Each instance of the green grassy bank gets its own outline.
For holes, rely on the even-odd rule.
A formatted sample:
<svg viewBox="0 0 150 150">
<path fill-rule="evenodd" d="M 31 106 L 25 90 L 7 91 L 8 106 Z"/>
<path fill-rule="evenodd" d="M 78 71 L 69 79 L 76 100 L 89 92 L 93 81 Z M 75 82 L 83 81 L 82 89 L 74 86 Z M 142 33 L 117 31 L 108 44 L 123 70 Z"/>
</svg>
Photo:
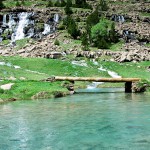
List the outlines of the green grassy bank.
<svg viewBox="0 0 150 150">
<path fill-rule="evenodd" d="M 71 62 L 73 61 L 68 59 L 64 60 L 49 59 L 39 58 L 32 58 L 10 57 L 0 57 L 0 63 L 1 61 L 0 70 L 0 86 L 9 83 L 15 83 L 10 90 L 4 90 L 0 89 L 0 98 L 1 102 L 16 100 L 31 99 L 42 99 L 47 98 L 64 96 L 70 93 L 63 85 L 63 82 L 46 82 L 40 81 L 52 76 L 67 76 L 100 77 L 110 77 L 107 71 L 102 71 L 98 70 L 99 67 L 103 67 L 107 70 L 113 71 L 117 73 L 123 77 L 131 77 L 140 78 L 150 83 L 150 73 L 147 66 L 150 66 L 150 62 L 126 63 L 121 63 L 106 61 L 101 61 L 99 60 L 96 66 L 92 61 L 86 60 L 88 59 L 81 60 L 79 64 L 83 63 L 83 66 L 76 65 Z M 123 87 L 125 84 L 110 84 L 107 83 L 100 86 L 107 87 Z M 85 86 L 90 83 L 86 82 L 76 82 L 75 87 L 87 87 Z"/>
</svg>

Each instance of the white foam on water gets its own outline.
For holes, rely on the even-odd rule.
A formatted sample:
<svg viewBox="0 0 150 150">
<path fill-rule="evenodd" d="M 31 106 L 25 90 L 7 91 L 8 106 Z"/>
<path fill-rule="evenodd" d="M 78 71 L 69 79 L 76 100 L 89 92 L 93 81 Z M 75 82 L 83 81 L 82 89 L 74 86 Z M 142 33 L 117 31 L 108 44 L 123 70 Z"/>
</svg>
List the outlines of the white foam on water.
<svg viewBox="0 0 150 150">
<path fill-rule="evenodd" d="M 51 32 L 51 26 L 48 24 L 44 24 L 44 31 L 42 33 L 43 35 L 47 35 L 48 34 Z"/>
<path fill-rule="evenodd" d="M 88 67 L 87 63 L 83 60 L 79 61 L 72 61 L 73 66 L 74 65 L 81 66 Z"/>
<path fill-rule="evenodd" d="M 113 78 L 121 78 L 121 76 L 119 76 L 116 72 L 110 71 L 108 69 L 108 74 Z"/>
<path fill-rule="evenodd" d="M 97 69 L 100 71 L 104 71 L 108 72 L 109 75 L 113 78 L 121 78 L 121 76 L 119 76 L 116 72 L 108 70 L 107 70 L 101 66 L 99 66 L 101 67 Z M 87 89 L 92 89 L 97 88 L 97 86 L 104 83 L 105 82 L 92 82 L 91 84 L 87 86 Z"/>
</svg>

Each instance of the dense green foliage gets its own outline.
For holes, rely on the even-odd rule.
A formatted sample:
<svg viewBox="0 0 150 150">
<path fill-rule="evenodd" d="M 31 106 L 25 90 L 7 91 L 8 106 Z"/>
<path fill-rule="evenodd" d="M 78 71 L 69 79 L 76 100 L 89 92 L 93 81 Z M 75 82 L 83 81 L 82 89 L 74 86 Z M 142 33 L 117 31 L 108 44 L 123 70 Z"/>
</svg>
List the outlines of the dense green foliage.
<svg viewBox="0 0 150 150">
<path fill-rule="evenodd" d="M 54 43 L 54 44 L 59 46 L 60 44 L 59 40 L 57 38 Z"/>
<path fill-rule="evenodd" d="M 53 2 L 50 0 L 49 0 L 47 6 L 48 7 L 53 7 Z"/>
<path fill-rule="evenodd" d="M 86 22 L 87 26 L 91 27 L 99 22 L 100 18 L 98 11 L 98 9 L 95 10 L 95 11 L 88 16 Z"/>
<path fill-rule="evenodd" d="M 92 9 L 92 7 L 85 1 L 87 0 L 75 0 L 75 7 L 81 8 L 85 8 Z"/>
<path fill-rule="evenodd" d="M 14 99 L 18 100 L 31 99 L 38 99 L 49 98 L 61 96 L 65 95 L 69 93 L 67 89 L 61 86 L 61 82 L 57 82 L 51 83 L 39 81 L 21 81 L 17 80 L 19 81 L 13 81 L 14 85 L 13 85 L 11 90 L 5 91 L 1 90 L 2 94 L 0 96 L 4 101 L 10 101 Z M 4 81 L 0 83 L 3 84 L 5 84 L 11 82 L 9 81 Z"/>
<path fill-rule="evenodd" d="M 84 32 L 81 37 L 81 39 L 83 47 L 82 49 L 86 51 L 89 50 L 89 40 L 86 32 Z"/>
<path fill-rule="evenodd" d="M 3 0 L 0 0 L 0 9 L 3 8 L 4 8 Z"/>
<path fill-rule="evenodd" d="M 110 21 L 105 19 L 101 19 L 99 23 L 92 27 L 91 31 L 91 35 L 92 41 L 94 45 L 95 46 L 99 48 L 109 48 L 109 44 L 111 44 L 113 42 L 118 42 L 118 38 L 115 31 L 114 25 L 115 24 Z"/>
<path fill-rule="evenodd" d="M 70 1 L 71 0 L 67 0 L 67 3 L 64 9 L 66 14 L 67 15 L 71 15 L 73 12 L 71 8 L 72 4 Z"/>
<path fill-rule="evenodd" d="M 78 36 L 80 36 L 80 32 L 77 25 L 75 21 L 72 17 L 73 16 L 68 16 L 63 20 L 63 24 L 66 25 L 68 33 L 75 39 L 77 39 Z"/>
</svg>

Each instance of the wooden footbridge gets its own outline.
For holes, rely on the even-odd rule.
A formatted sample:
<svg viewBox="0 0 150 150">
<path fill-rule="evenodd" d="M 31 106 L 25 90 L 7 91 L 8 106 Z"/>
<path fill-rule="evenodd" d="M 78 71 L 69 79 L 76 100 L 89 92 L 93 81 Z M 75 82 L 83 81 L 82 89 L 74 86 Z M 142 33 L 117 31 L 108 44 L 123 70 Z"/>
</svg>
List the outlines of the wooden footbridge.
<svg viewBox="0 0 150 150">
<path fill-rule="evenodd" d="M 66 77 L 60 76 L 56 76 L 52 78 L 49 78 L 45 81 L 52 81 L 50 80 L 57 81 L 69 81 L 73 83 L 76 81 L 84 81 L 99 82 L 113 82 L 111 83 L 124 82 L 125 84 L 125 92 L 127 93 L 131 93 L 132 91 L 132 83 L 137 82 L 138 82 L 142 79 L 138 78 L 107 78 L 91 77 Z"/>
</svg>

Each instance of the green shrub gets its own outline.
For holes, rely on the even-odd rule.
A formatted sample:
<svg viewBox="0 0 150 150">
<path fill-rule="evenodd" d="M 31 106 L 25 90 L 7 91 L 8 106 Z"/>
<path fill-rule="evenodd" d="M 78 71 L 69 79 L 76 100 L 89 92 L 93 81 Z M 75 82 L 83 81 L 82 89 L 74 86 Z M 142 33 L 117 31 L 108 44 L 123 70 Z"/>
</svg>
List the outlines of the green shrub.
<svg viewBox="0 0 150 150">
<path fill-rule="evenodd" d="M 61 0 L 61 2 L 60 6 L 62 7 L 66 6 L 66 2 L 63 0 Z"/>
<path fill-rule="evenodd" d="M 72 0 L 67 0 L 66 6 L 67 5 L 70 7 L 72 7 Z"/>
<path fill-rule="evenodd" d="M 67 15 L 71 15 L 73 12 L 69 5 L 66 5 L 64 9 L 64 10 L 66 14 Z"/>
<path fill-rule="evenodd" d="M 56 1 L 54 5 L 54 6 L 59 7 L 61 7 L 61 5 L 60 1 Z"/>
<path fill-rule="evenodd" d="M 48 7 L 53 7 L 53 2 L 50 0 L 49 0 L 47 6 Z"/>
<path fill-rule="evenodd" d="M 77 39 L 78 36 L 80 36 L 80 32 L 76 23 L 73 19 L 69 20 L 72 22 L 69 22 L 67 29 L 68 33 L 75 39 Z"/>
<path fill-rule="evenodd" d="M 87 3 L 86 0 L 75 0 L 75 7 L 82 8 L 92 9 L 92 6 Z"/>
<path fill-rule="evenodd" d="M 86 22 L 89 27 L 91 27 L 99 22 L 100 19 L 98 11 L 98 7 L 95 11 L 88 16 Z"/>
<path fill-rule="evenodd" d="M 54 44 L 59 46 L 60 44 L 59 40 L 57 38 L 54 43 Z"/>
<path fill-rule="evenodd" d="M 0 88 L 0 94 L 3 94 L 5 91 L 4 90 Z"/>
<path fill-rule="evenodd" d="M 86 32 L 84 32 L 81 37 L 82 45 L 83 45 L 82 49 L 85 51 L 89 50 L 89 44 L 88 40 L 89 42 L 88 37 Z"/>
<path fill-rule="evenodd" d="M 0 9 L 3 8 L 4 8 L 3 1 L 4 0 L 1 0 L 0 3 Z"/>
<path fill-rule="evenodd" d="M 65 30 L 65 25 L 61 24 L 59 24 L 57 28 L 57 30 Z"/>
<path fill-rule="evenodd" d="M 76 23 L 73 18 L 69 15 L 63 20 L 63 25 L 65 25 L 69 34 L 75 39 L 77 39 L 78 36 L 80 36 L 80 32 Z"/>
<path fill-rule="evenodd" d="M 91 28 L 91 38 L 94 45 L 95 46 L 99 48 L 109 48 L 109 45 L 113 42 L 118 42 L 118 38 L 115 30 L 115 27 L 114 23 L 113 23 L 110 21 L 105 19 L 101 19 L 100 22 Z"/>
</svg>

